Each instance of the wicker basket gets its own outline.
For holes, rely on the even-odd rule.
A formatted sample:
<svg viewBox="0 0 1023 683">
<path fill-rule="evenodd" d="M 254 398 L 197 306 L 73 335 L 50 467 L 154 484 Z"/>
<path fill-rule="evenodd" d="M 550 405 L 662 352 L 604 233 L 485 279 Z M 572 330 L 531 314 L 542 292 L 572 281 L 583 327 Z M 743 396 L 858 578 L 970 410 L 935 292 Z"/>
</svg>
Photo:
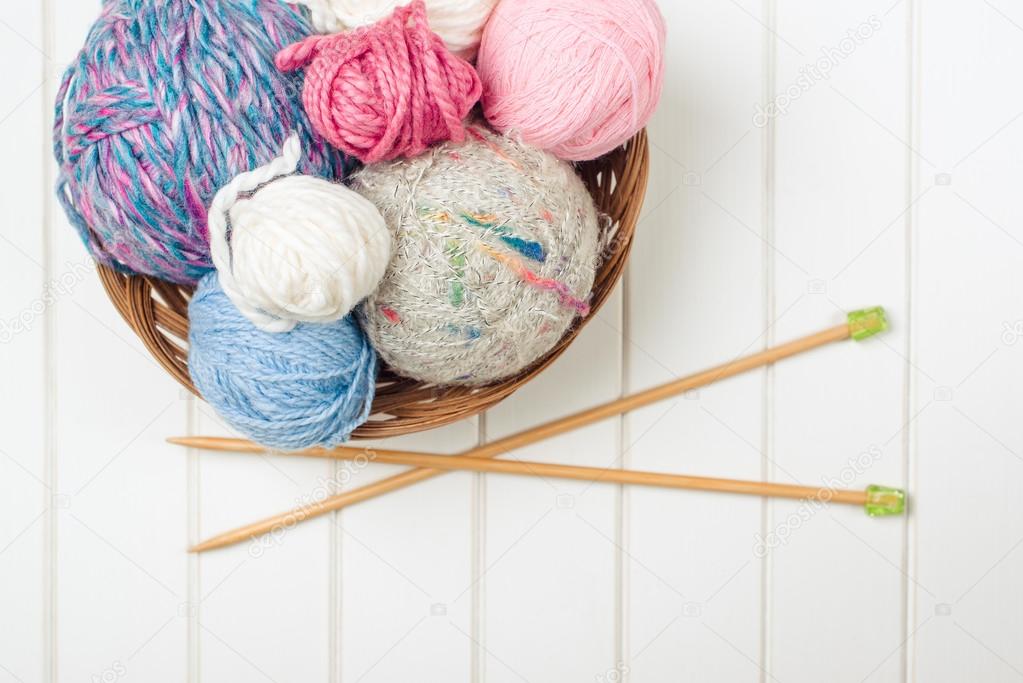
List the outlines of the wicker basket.
<svg viewBox="0 0 1023 683">
<path fill-rule="evenodd" d="M 572 329 L 544 359 L 518 375 L 487 387 L 437 387 L 398 377 L 385 369 L 379 374 L 372 418 L 354 432 L 353 439 L 372 439 L 419 432 L 455 422 L 491 408 L 541 372 L 563 353 L 582 328 L 607 299 L 623 272 L 646 191 L 649 166 L 648 144 L 645 132 L 641 132 L 623 147 L 597 160 L 578 165 L 578 170 L 594 198 L 599 211 L 609 215 L 617 229 L 612 245 L 597 275 L 594 285 L 591 315 Z M 187 366 L 188 304 L 192 289 L 147 277 L 126 275 L 101 266 L 98 271 L 106 291 L 123 318 L 139 337 L 158 362 L 184 387 L 198 395 L 190 379 Z"/>
</svg>

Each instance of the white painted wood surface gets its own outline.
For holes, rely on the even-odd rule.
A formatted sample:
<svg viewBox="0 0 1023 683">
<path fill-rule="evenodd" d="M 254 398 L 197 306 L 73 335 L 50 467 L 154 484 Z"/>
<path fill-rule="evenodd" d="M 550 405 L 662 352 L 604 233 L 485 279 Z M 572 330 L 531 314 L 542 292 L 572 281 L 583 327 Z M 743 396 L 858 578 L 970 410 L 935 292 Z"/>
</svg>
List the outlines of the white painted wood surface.
<svg viewBox="0 0 1023 683">
<path fill-rule="evenodd" d="M 883 303 L 892 314 L 893 331 L 867 344 L 838 346 L 516 452 L 536 460 L 818 484 L 840 478 L 856 488 L 875 482 L 908 487 L 912 511 L 907 519 L 872 520 L 849 508 L 808 509 L 797 503 L 453 473 L 260 542 L 197 558 L 183 552 L 188 543 L 313 498 L 349 470 L 329 463 L 179 452 L 163 443 L 171 433 L 224 433 L 210 409 L 182 393 L 149 358 L 106 301 L 87 258 L 52 197 L 51 104 L 59 76 L 97 12 L 96 2 L 40 0 L 1 7 L 0 138 L 8 161 L 0 171 L 0 416 L 0 681 L 436 681 L 472 683 L 518 681 L 1013 681 L 1023 678 L 1023 427 L 1023 212 L 1015 201 L 1023 181 L 1023 9 L 1005 0 L 888 0 L 805 4 L 784 0 L 663 0 L 669 26 L 668 77 L 663 104 L 650 128 L 654 173 L 626 283 L 562 361 L 530 386 L 483 418 L 399 441 L 404 446 L 449 453 L 834 323 L 850 308 Z M 373 465 L 345 484 L 354 487 L 397 470 Z"/>
</svg>

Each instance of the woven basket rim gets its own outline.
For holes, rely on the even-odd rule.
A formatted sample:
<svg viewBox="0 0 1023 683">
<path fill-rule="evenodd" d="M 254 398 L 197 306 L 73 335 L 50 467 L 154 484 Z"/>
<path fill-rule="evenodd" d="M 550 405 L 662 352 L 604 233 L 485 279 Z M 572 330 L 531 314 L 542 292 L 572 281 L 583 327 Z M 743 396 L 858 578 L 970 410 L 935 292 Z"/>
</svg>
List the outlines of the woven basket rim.
<svg viewBox="0 0 1023 683">
<path fill-rule="evenodd" d="M 646 131 L 641 131 L 625 145 L 597 160 L 576 165 L 600 212 L 609 216 L 614 233 L 594 282 L 590 314 L 577 322 L 544 358 L 515 376 L 484 387 L 435 386 L 400 377 L 385 368 L 380 371 L 372 418 L 353 433 L 352 439 L 378 439 L 430 430 L 474 416 L 498 404 L 557 360 L 607 301 L 621 277 L 628 258 L 645 196 L 649 171 L 649 152 Z M 155 359 L 176 381 L 193 394 L 201 397 L 190 379 L 187 366 L 188 301 L 193 289 L 147 276 L 125 274 L 100 264 L 98 272 L 106 293 L 121 316 Z"/>
</svg>

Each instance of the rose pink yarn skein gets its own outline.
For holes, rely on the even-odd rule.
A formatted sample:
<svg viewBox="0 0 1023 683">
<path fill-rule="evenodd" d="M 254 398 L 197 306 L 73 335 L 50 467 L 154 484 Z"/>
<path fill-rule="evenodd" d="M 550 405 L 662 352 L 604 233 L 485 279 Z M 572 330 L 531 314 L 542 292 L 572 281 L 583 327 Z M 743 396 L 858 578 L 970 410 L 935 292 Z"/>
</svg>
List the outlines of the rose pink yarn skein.
<svg viewBox="0 0 1023 683">
<path fill-rule="evenodd" d="M 484 88 L 483 106 L 486 119 L 499 131 L 512 134 L 563 159 L 575 161 L 595 159 L 623 144 L 646 125 L 657 106 L 663 88 L 666 27 L 655 0 L 500 0 L 484 30 L 477 65 Z"/>
<path fill-rule="evenodd" d="M 330 36 L 314 36 L 286 48 L 277 55 L 276 64 L 284 72 L 307 66 L 302 101 L 315 130 L 336 147 L 366 163 L 416 156 L 433 144 L 448 140 L 463 141 L 465 136 L 463 121 L 480 97 L 482 86 L 475 69 L 467 62 L 450 53 L 441 38 L 429 30 L 424 0 L 416 0 L 409 5 L 397 8 L 391 16 L 373 25 Z"/>
</svg>

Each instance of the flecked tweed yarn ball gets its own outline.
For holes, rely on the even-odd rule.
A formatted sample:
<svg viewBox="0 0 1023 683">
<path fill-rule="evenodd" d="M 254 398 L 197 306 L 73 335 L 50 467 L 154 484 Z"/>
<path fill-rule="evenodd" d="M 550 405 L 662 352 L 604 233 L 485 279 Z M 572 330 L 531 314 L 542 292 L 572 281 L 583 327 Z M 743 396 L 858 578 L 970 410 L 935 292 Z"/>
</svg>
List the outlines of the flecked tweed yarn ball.
<svg viewBox="0 0 1023 683">
<path fill-rule="evenodd" d="M 239 312 L 222 290 L 215 272 L 202 279 L 190 304 L 189 369 L 193 382 L 203 397 L 229 425 L 263 446 L 285 450 L 298 450 L 319 445 L 331 447 L 347 441 L 352 431 L 368 419 L 375 390 L 376 356 L 351 316 L 329 324 L 301 323 L 289 332 L 275 334 L 259 330 Z"/>
<path fill-rule="evenodd" d="M 477 51 L 484 26 L 498 0 L 426 0 L 430 27 L 441 37 L 452 52 L 466 59 L 472 59 Z M 309 7 L 314 26 L 322 33 L 335 33 L 374 23 L 386 17 L 398 6 L 405 4 L 408 0 L 294 0 Z"/>
<path fill-rule="evenodd" d="M 525 141 L 572 161 L 595 159 L 623 144 L 647 124 L 663 93 L 665 24 L 654 0 L 501 0 L 485 29 L 478 59 L 479 73 L 484 86 L 483 105 L 486 118 L 499 132 L 515 132 Z"/>
<path fill-rule="evenodd" d="M 339 183 L 295 173 L 302 154 L 299 137 L 293 134 L 286 142 L 281 156 L 264 166 L 242 174 L 218 192 L 211 206 L 208 219 L 212 255 L 222 288 L 239 310 L 260 329 L 277 332 L 291 330 L 297 322 L 331 322 L 342 318 L 375 289 L 384 274 L 390 258 L 391 237 L 382 216 L 371 202 Z"/>
<path fill-rule="evenodd" d="M 412 160 L 367 166 L 353 177 L 353 187 L 377 204 L 395 238 L 392 260 L 380 288 L 357 310 L 366 332 L 382 359 L 398 374 L 433 384 L 483 385 L 516 374 L 548 354 L 579 316 L 586 316 L 598 258 L 599 229 L 597 211 L 585 187 L 569 165 L 542 151 L 473 127 L 468 141 L 441 145 Z"/>
<path fill-rule="evenodd" d="M 283 50 L 277 55 L 276 64 L 282 70 L 289 71 L 305 67 L 303 103 L 314 128 L 333 145 L 366 163 L 371 163 L 420 154 L 430 145 L 448 140 L 464 140 L 464 120 L 480 97 L 482 88 L 478 75 L 472 65 L 450 53 L 427 24 L 424 0 L 414 0 L 411 4 L 398 8 L 388 17 L 370 26 L 330 36 L 313 36 Z"/>
<path fill-rule="evenodd" d="M 299 172 L 335 180 L 344 176 L 344 157 L 312 132 L 300 104 L 300 78 L 279 73 L 272 60 L 279 50 L 314 31 L 299 9 L 276 0 L 105 0 L 81 52 L 65 73 L 56 102 L 54 143 L 59 172 L 58 194 L 68 216 L 96 260 L 107 265 L 190 285 L 212 269 L 206 222 L 207 209 L 216 192 L 238 174 L 272 161 L 291 131 L 298 131 L 304 153 Z"/>
</svg>

